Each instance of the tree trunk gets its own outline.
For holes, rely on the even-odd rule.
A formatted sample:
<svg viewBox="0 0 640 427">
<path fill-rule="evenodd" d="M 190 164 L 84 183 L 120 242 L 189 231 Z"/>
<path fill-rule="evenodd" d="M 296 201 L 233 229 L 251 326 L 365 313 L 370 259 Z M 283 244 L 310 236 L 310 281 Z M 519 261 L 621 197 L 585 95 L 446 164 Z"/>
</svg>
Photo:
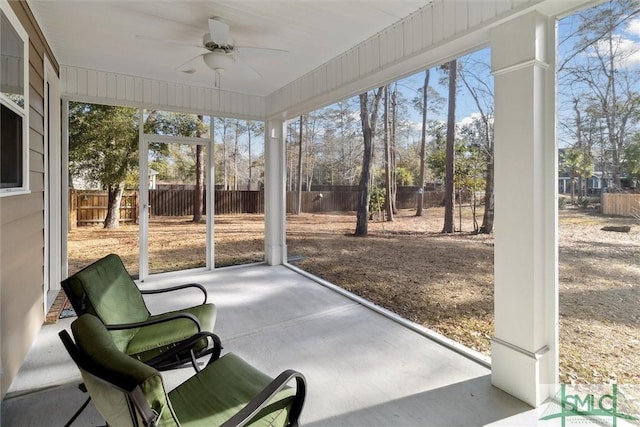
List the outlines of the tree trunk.
<svg viewBox="0 0 640 427">
<path fill-rule="evenodd" d="M 479 231 L 480 234 L 491 234 L 493 230 L 494 216 L 494 168 L 493 153 L 489 153 L 490 157 L 487 167 L 485 182 L 486 180 L 485 189 L 485 193 L 484 197 L 485 201 L 485 209 L 482 224 Z"/>
<path fill-rule="evenodd" d="M 392 116 L 390 134 L 390 148 L 391 170 L 390 174 L 391 178 L 391 203 L 392 211 L 395 215 L 398 213 L 397 204 L 397 168 L 396 145 L 396 134 L 397 112 L 397 81 L 391 94 L 391 118 Z"/>
<path fill-rule="evenodd" d="M 302 196 L 302 168 L 303 146 L 303 137 L 304 121 L 304 117 L 302 114 L 300 117 L 299 142 L 298 162 L 297 175 L 297 203 L 296 212 L 299 216 L 301 214 Z"/>
<path fill-rule="evenodd" d="M 204 182 L 205 178 L 204 167 L 204 145 L 196 145 L 196 162 L 195 166 L 196 180 L 194 195 L 194 210 L 193 223 L 201 223 L 203 219 L 204 203 Z"/>
<path fill-rule="evenodd" d="M 357 214 L 357 220 L 355 236 L 366 236 L 368 232 L 369 206 L 370 196 L 370 185 L 372 172 L 373 158 L 373 142 L 377 121 L 378 109 L 383 90 L 382 86 L 375 91 L 370 112 L 369 107 L 368 93 L 364 93 L 360 95 L 360 112 L 362 127 L 364 145 L 362 169 L 359 184 L 359 190 Z"/>
<path fill-rule="evenodd" d="M 384 86 L 384 126 L 385 170 L 385 199 L 386 197 L 385 210 L 387 221 L 394 221 L 393 214 L 394 216 L 393 207 L 393 199 L 391 165 L 392 160 L 391 155 L 390 129 L 389 122 L 389 85 Z"/>
<path fill-rule="evenodd" d="M 462 200 L 463 196 L 461 188 L 457 190 L 458 196 L 458 209 L 459 227 L 458 231 L 462 231 Z"/>
<path fill-rule="evenodd" d="M 110 185 L 107 190 L 108 192 L 108 202 L 107 213 L 106 217 L 104 221 L 104 229 L 111 229 L 119 227 L 121 199 L 124 191 L 124 183 L 119 183 L 114 186 Z"/>
<path fill-rule="evenodd" d="M 235 127 L 234 152 L 233 150 L 233 190 L 238 192 L 239 178 L 238 166 L 239 158 L 239 146 L 240 130 L 240 126 L 238 122 L 236 122 Z"/>
<path fill-rule="evenodd" d="M 425 160 L 426 150 L 426 138 L 427 116 L 427 98 L 430 75 L 430 71 L 428 68 L 425 72 L 425 76 L 422 96 L 422 120 L 421 135 L 420 158 L 420 164 L 418 196 L 417 199 L 416 216 L 422 216 L 423 214 L 424 197 L 425 175 L 425 170 L 426 164 Z"/>
<path fill-rule="evenodd" d="M 293 128 L 291 122 L 287 127 L 286 154 L 287 160 L 287 164 L 286 185 L 287 191 L 293 191 L 294 166 L 293 143 Z"/>
<path fill-rule="evenodd" d="M 454 233 L 453 213 L 454 209 L 455 188 L 454 184 L 455 170 L 455 121 L 456 99 L 456 73 L 457 61 L 453 60 L 447 64 L 449 73 L 449 89 L 446 147 L 445 187 L 444 201 L 445 207 L 444 225 L 441 233 Z"/>
<path fill-rule="evenodd" d="M 222 122 L 221 125 L 222 129 L 221 133 L 222 141 L 222 147 L 223 169 L 223 190 L 229 190 L 229 178 L 228 180 L 229 172 L 229 165 L 228 167 L 229 159 L 227 147 L 227 136 L 228 124 L 227 119 L 218 119 Z"/>
<path fill-rule="evenodd" d="M 612 97 L 611 98 L 612 102 L 609 108 L 603 111 L 610 111 L 609 128 L 613 151 L 613 173 L 614 183 L 619 190 L 622 187 L 621 182 L 621 135 L 622 129 L 617 129 L 618 118 L 617 112 L 619 100 L 616 91 L 616 71 L 614 63 L 614 50 L 618 49 L 617 42 L 615 48 L 613 41 L 614 34 L 610 31 L 607 36 L 608 46 L 610 55 L 608 61 L 608 66 L 609 70 L 608 74 Z M 574 190 L 572 188 L 572 195 Z"/>
<path fill-rule="evenodd" d="M 364 125 L 363 121 L 363 131 L 365 127 L 367 127 L 366 133 L 363 135 L 364 139 L 364 146 L 362 170 L 358 190 L 359 188 L 357 219 L 355 234 L 357 236 L 366 236 L 368 233 L 369 207 L 370 195 L 370 181 L 372 169 L 373 147 L 372 138 L 372 134 L 368 124 Z"/>
<path fill-rule="evenodd" d="M 194 202 L 194 213 L 192 222 L 197 223 L 202 223 L 204 207 L 204 183 L 205 179 L 204 166 L 205 162 L 204 151 L 204 145 L 197 145 L 196 148 L 195 169 L 196 179 L 193 204 Z M 200 127 L 196 131 L 196 137 L 201 137 Z M 198 114 L 198 119 L 201 124 L 203 121 L 203 116 Z"/>
<path fill-rule="evenodd" d="M 249 171 L 248 180 L 247 191 L 251 191 L 252 177 L 252 144 L 251 137 L 252 132 L 251 127 L 252 123 L 248 121 L 247 125 L 248 141 L 248 157 L 249 163 L 248 161 Z"/>
</svg>

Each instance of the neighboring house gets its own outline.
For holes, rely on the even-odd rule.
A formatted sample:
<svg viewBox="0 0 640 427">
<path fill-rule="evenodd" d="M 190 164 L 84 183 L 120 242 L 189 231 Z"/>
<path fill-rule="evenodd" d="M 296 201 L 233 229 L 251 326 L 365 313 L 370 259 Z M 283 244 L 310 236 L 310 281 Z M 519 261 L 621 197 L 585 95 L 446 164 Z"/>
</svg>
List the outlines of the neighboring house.
<svg viewBox="0 0 640 427">
<path fill-rule="evenodd" d="M 151 168 L 149 168 L 148 171 L 148 180 L 149 186 L 147 187 L 151 190 L 155 190 L 157 187 L 157 177 L 160 173 Z"/>
<path fill-rule="evenodd" d="M 582 181 L 583 188 L 581 193 L 579 186 L 580 179 L 575 178 L 575 195 L 578 196 L 582 195 L 593 196 L 598 196 L 604 192 L 616 192 L 632 190 L 636 190 L 638 184 L 636 180 L 629 179 L 625 177 L 621 177 L 622 188 L 616 188 L 613 182 L 613 179 L 609 177 L 603 179 L 603 173 L 600 171 L 595 171 L 593 175 Z M 567 176 L 559 176 L 558 181 L 558 192 L 561 194 L 571 194 L 571 177 Z"/>
<path fill-rule="evenodd" d="M 574 182 L 575 187 L 574 191 L 576 196 L 584 195 L 593 196 L 601 194 L 602 190 L 610 185 L 610 180 L 602 180 L 602 173 L 596 171 L 592 176 L 582 181 L 582 192 L 580 189 L 580 179 L 574 178 L 575 184 Z M 560 194 L 571 194 L 571 185 L 572 178 L 569 176 L 559 176 L 558 181 L 559 185 L 558 190 Z"/>
<path fill-rule="evenodd" d="M 83 174 L 83 175 L 71 177 L 71 188 L 78 190 L 101 190 L 102 186 L 100 182 L 92 179 Z M 151 168 L 148 168 L 148 177 L 149 189 L 156 189 L 158 184 L 157 181 L 157 177 L 159 173 Z"/>
<path fill-rule="evenodd" d="M 600 167 L 600 170 L 595 170 L 591 176 L 585 179 L 574 177 L 575 193 L 576 196 L 597 196 L 604 192 L 613 192 L 624 191 L 637 188 L 637 181 L 621 175 L 621 184 L 622 188 L 616 188 L 611 177 L 611 171 L 604 168 L 604 172 L 602 165 L 596 165 L 596 168 Z M 571 194 L 572 189 L 571 184 L 572 178 L 569 168 L 561 168 L 558 172 L 558 192 L 561 194 Z M 559 165 L 562 165 L 562 159 L 565 149 L 558 149 L 558 159 Z"/>
<path fill-rule="evenodd" d="M 70 187 L 77 190 L 101 190 L 102 187 L 99 181 L 93 180 L 85 176 L 81 175 L 82 176 L 75 176 L 71 177 Z"/>
<path fill-rule="evenodd" d="M 365 2 L 344 2 L 340 7 L 324 2 L 298 2 L 294 9 L 286 2 L 190 2 L 188 9 L 185 2 L 73 2 L 34 0 L 0 0 L 2 15 L 1 38 L 2 68 L 2 162 L 2 182 L 0 188 L 0 396 L 4 397 L 44 319 L 49 304 L 47 296 L 58 291 L 60 281 L 66 274 L 66 208 L 65 203 L 67 160 L 64 133 L 68 100 L 265 121 L 265 262 L 269 265 L 286 265 L 285 194 L 285 123 L 300 115 L 484 46 L 490 46 L 495 88 L 495 217 L 500 233 L 495 235 L 495 335 L 492 339 L 492 384 L 536 407 L 551 394 L 558 378 L 557 229 L 553 214 L 556 204 L 556 184 L 547 178 L 557 163 L 555 148 L 550 151 L 548 143 L 555 140 L 555 18 L 592 3 L 588 0 L 484 0 L 470 1 L 376 2 L 372 8 Z M 189 11 L 203 17 L 202 28 L 206 31 L 206 17 L 226 13 L 243 24 L 252 18 L 265 36 L 282 34 L 279 47 L 291 50 L 287 58 L 263 65 L 261 79 L 244 80 L 238 75 L 218 71 L 230 61 L 212 67 L 209 73 L 177 72 L 185 50 L 151 43 L 135 35 L 184 34 L 185 23 L 178 20 Z M 141 164 L 143 186 L 150 178 Z M 222 54 L 209 52 L 205 58 L 214 60 Z M 313 20 L 318 8 L 327 17 Z M 283 29 L 282 15 L 292 15 Z M 141 277 L 148 273 L 141 262 Z M 145 206 L 139 218 L 147 219 Z"/>
</svg>

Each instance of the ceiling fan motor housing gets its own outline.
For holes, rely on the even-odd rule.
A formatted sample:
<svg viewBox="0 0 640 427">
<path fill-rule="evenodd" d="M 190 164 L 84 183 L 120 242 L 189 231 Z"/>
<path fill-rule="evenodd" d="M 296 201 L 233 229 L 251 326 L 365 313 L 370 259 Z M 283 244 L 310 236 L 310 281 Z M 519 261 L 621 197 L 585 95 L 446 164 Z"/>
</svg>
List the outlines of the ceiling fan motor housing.
<svg viewBox="0 0 640 427">
<path fill-rule="evenodd" d="M 210 33 L 206 33 L 203 37 L 203 46 L 208 50 L 212 52 L 217 50 L 217 51 L 221 50 L 227 53 L 232 52 L 234 48 L 232 40 L 229 40 L 229 43 L 222 45 L 215 42 L 212 38 Z"/>
</svg>

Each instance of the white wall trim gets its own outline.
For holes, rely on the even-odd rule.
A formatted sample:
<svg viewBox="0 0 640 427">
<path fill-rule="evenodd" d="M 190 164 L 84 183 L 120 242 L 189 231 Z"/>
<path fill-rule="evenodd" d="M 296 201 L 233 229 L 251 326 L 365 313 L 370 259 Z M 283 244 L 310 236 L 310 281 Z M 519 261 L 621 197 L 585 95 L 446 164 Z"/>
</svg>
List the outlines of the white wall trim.
<svg viewBox="0 0 640 427">
<path fill-rule="evenodd" d="M 528 69 L 532 67 L 536 67 L 541 68 L 545 70 L 549 68 L 550 65 L 546 62 L 536 59 L 533 60 L 527 61 L 517 64 L 503 68 L 491 71 L 493 76 L 497 76 L 505 74 L 524 69 Z"/>
<path fill-rule="evenodd" d="M 63 197 L 62 176 L 62 155 L 60 130 L 61 126 L 61 101 L 59 89 L 59 79 L 57 73 L 46 54 L 44 54 L 44 83 L 45 133 L 44 138 L 45 160 L 45 256 L 44 260 L 45 268 L 44 286 L 45 300 L 45 313 L 49 309 L 46 296 L 48 291 L 60 289 L 60 283 L 62 279 L 63 261 L 66 257 L 62 252 L 62 201 Z"/>
<path fill-rule="evenodd" d="M 534 359 L 539 360 L 551 349 L 546 345 L 539 349 L 533 352 L 529 351 L 505 341 L 500 339 L 496 337 L 492 337 L 492 344 L 500 345 L 508 348 L 513 351 L 520 353 L 525 356 Z"/>
</svg>

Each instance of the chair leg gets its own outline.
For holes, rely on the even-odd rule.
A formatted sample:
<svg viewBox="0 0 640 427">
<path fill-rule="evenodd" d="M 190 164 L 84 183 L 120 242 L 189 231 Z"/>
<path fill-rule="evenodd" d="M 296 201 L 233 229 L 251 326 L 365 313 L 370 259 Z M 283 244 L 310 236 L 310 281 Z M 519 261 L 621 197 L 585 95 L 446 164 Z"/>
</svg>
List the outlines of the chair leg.
<svg viewBox="0 0 640 427">
<path fill-rule="evenodd" d="M 200 372 L 200 369 L 197 362 L 193 349 L 191 349 L 189 350 L 192 366 L 193 364 L 194 369 L 196 372 L 196 373 Z"/>
<path fill-rule="evenodd" d="M 84 410 L 88 405 L 91 400 L 91 399 L 90 395 L 85 402 L 83 404 L 69 420 L 65 425 L 64 427 L 69 427 L 78 417 Z"/>
</svg>

